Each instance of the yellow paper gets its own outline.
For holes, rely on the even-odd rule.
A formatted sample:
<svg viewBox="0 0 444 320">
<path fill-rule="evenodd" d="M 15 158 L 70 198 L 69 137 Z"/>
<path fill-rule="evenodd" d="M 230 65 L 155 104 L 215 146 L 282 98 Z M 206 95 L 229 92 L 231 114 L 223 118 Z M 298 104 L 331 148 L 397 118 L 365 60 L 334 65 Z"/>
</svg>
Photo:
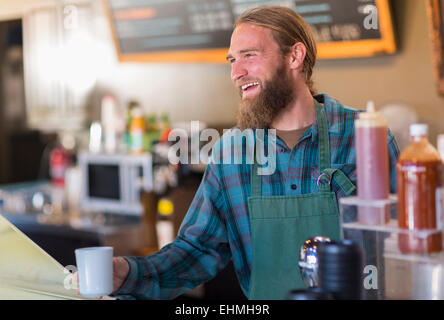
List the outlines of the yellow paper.
<svg viewBox="0 0 444 320">
<path fill-rule="evenodd" d="M 85 299 L 76 293 L 76 290 L 72 284 L 72 274 L 19 230 L 0 214 L 0 299 Z"/>
</svg>

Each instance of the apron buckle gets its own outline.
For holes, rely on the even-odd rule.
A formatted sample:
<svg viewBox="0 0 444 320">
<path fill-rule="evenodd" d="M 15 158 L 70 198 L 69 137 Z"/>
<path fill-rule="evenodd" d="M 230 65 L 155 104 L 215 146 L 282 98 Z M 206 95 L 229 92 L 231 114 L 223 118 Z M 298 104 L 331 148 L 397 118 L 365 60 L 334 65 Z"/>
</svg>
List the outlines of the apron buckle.
<svg viewBox="0 0 444 320">
<path fill-rule="evenodd" d="M 321 173 L 317 179 L 317 186 L 319 187 L 320 184 L 323 177 L 325 177 L 327 180 L 329 186 L 331 183 L 331 177 L 330 175 L 326 173 L 322 173 L 322 175 Z"/>
</svg>

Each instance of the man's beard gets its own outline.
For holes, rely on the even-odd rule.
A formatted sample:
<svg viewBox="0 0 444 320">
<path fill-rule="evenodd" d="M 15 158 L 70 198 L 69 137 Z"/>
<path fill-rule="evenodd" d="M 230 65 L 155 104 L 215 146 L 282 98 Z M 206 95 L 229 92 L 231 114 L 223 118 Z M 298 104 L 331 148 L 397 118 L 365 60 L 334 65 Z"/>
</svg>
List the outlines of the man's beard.
<svg viewBox="0 0 444 320">
<path fill-rule="evenodd" d="M 281 111 L 290 104 L 294 97 L 294 93 L 292 81 L 288 74 L 283 62 L 273 75 L 272 79 L 265 82 L 258 96 L 252 99 L 240 100 L 237 118 L 237 125 L 242 131 L 248 128 L 255 129 L 266 128 L 270 126 L 272 122 Z"/>
</svg>

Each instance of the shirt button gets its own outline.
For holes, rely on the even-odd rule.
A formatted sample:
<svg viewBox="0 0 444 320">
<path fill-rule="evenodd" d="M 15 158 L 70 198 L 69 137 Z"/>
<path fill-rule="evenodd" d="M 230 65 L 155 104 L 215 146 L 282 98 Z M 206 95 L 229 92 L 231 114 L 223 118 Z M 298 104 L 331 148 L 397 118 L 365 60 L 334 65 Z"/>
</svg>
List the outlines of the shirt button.
<svg viewBox="0 0 444 320">
<path fill-rule="evenodd" d="M 298 187 L 294 184 L 292 184 L 291 187 L 292 190 L 296 190 L 297 188 Z"/>
</svg>

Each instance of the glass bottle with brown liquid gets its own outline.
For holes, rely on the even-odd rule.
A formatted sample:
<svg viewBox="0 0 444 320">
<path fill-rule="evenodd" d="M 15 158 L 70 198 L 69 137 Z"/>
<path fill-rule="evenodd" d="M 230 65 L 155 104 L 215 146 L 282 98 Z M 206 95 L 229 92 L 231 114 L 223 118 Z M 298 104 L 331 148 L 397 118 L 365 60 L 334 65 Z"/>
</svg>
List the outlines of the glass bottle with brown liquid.
<svg viewBox="0 0 444 320">
<path fill-rule="evenodd" d="M 410 126 L 411 143 L 401 154 L 398 160 L 397 167 L 398 220 L 399 227 L 403 229 L 414 230 L 437 229 L 441 229 L 441 176 L 443 164 L 438 152 L 429 142 L 427 136 L 428 127 L 424 124 L 414 124 Z M 438 252 L 442 251 L 442 236 L 440 231 L 422 238 L 408 234 L 399 234 L 399 248 L 402 253 L 425 254 Z"/>
</svg>

